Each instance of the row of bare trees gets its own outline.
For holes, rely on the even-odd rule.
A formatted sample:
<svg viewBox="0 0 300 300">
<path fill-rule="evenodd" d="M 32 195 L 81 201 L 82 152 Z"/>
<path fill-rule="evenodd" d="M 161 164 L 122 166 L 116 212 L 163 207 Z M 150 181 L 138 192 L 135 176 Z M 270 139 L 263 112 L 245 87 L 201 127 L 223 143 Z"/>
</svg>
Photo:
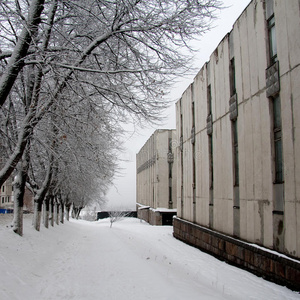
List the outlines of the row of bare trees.
<svg viewBox="0 0 300 300">
<path fill-rule="evenodd" d="M 72 204 L 75 209 L 85 206 L 91 199 L 102 199 L 116 171 L 119 143 L 123 124 L 130 121 L 139 122 L 151 122 L 160 120 L 160 112 L 167 104 L 164 96 L 176 75 L 185 73 L 190 65 L 190 57 L 184 49 L 189 49 L 188 42 L 208 30 L 217 10 L 222 4 L 216 0 L 30 0 L 9 0 L 0 2 L 0 142 L 1 156 L 0 187 L 10 176 L 14 176 L 15 206 L 15 231 L 22 236 L 22 211 L 25 186 L 34 193 L 35 211 L 34 226 L 39 231 L 42 205 L 47 216 L 56 202 L 68 208 Z"/>
</svg>

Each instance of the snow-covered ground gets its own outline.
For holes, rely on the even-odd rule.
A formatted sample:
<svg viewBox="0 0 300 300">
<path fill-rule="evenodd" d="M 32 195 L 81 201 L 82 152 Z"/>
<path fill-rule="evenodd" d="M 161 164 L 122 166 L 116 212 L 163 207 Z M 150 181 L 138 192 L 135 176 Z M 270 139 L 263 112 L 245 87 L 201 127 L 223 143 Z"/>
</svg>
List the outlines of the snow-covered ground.
<svg viewBox="0 0 300 300">
<path fill-rule="evenodd" d="M 172 235 L 172 227 L 167 226 L 163 227 L 152 226 L 131 217 L 114 223 L 111 229 L 109 219 L 93 222 L 71 220 L 62 225 L 47 229 L 42 228 L 40 233 L 31 228 L 31 221 L 30 216 L 25 216 L 24 227 L 24 237 L 19 237 L 6 227 L 10 222 L 9 217 L 0 215 L 0 300 L 26 299 L 35 300 L 83 299 L 87 300 L 92 299 L 111 300 L 176 299 L 278 299 L 300 299 L 300 295 L 286 288 L 266 281 L 247 272 L 231 266 L 177 240 Z"/>
</svg>

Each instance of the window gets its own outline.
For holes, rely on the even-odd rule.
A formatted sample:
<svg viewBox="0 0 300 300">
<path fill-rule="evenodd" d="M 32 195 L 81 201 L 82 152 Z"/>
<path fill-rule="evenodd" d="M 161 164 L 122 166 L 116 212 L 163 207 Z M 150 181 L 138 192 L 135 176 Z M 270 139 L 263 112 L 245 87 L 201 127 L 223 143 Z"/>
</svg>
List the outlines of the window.
<svg viewBox="0 0 300 300">
<path fill-rule="evenodd" d="M 211 85 L 208 85 L 207 90 L 207 108 L 208 114 L 209 116 L 212 112 L 212 100 L 211 89 Z"/>
<path fill-rule="evenodd" d="M 192 184 L 194 190 L 196 187 L 196 158 L 195 141 L 195 104 L 193 100 L 192 105 L 192 129 L 191 134 L 192 150 L 193 160 L 192 169 L 193 179 Z M 195 191 L 194 193 L 194 200 L 195 198 Z"/>
<path fill-rule="evenodd" d="M 211 128 L 208 135 L 208 140 L 209 166 L 209 186 L 210 190 L 213 190 L 214 186 L 213 177 L 213 146 L 212 127 L 212 100 L 211 85 L 208 85 L 207 88 L 207 104 L 208 118 L 210 115 L 210 124 L 206 127 L 210 126 Z"/>
<path fill-rule="evenodd" d="M 279 183 L 283 182 L 283 160 L 282 145 L 281 116 L 280 98 L 279 95 L 273 98 L 273 124 L 274 146 L 274 154 L 275 176 L 275 183 Z"/>
<path fill-rule="evenodd" d="M 275 22 L 274 13 L 268 20 L 268 31 L 269 45 L 269 49 L 270 65 L 274 64 L 277 60 L 277 48 L 276 35 L 275 26 Z"/>
<path fill-rule="evenodd" d="M 173 201 L 172 203 L 172 186 L 169 186 L 169 209 L 170 209 L 174 208 L 172 206 Z"/>
<path fill-rule="evenodd" d="M 172 170 L 173 159 L 172 148 L 172 138 L 168 138 L 168 160 L 169 178 L 169 208 L 173 208 L 172 203 Z"/>
<path fill-rule="evenodd" d="M 191 137 L 191 141 L 194 146 L 195 140 L 195 105 L 193 100 L 192 105 L 192 122 Z"/>
<path fill-rule="evenodd" d="M 236 94 L 236 86 L 235 69 L 235 60 L 233 57 L 230 61 L 229 71 L 230 81 L 230 96 L 232 96 Z"/>
<path fill-rule="evenodd" d="M 209 149 L 209 182 L 210 190 L 213 190 L 214 186 L 214 183 L 213 178 L 214 180 L 213 171 L 213 140 L 212 136 L 209 135 L 208 137 Z"/>
<path fill-rule="evenodd" d="M 208 85 L 207 90 L 207 122 L 207 133 L 209 136 L 212 135 L 212 129 L 213 131 L 212 124 L 212 100 L 211 89 L 211 85 Z"/>
<path fill-rule="evenodd" d="M 180 100 L 180 151 L 183 152 L 183 120 L 182 105 L 181 101 L 183 100 Z"/>
<path fill-rule="evenodd" d="M 2 188 L 2 192 L 5 192 L 5 186 L 3 184 Z"/>
<path fill-rule="evenodd" d="M 239 168 L 238 149 L 238 135 L 237 120 L 236 120 L 232 122 L 233 138 L 233 151 L 234 169 L 234 186 L 239 186 Z"/>
</svg>

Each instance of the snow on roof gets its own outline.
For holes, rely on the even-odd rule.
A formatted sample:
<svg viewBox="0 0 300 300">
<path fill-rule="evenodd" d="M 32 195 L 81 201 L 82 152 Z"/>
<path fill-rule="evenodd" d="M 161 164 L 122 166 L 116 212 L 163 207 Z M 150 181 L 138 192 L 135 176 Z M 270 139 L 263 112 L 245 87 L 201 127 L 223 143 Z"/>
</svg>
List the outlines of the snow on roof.
<svg viewBox="0 0 300 300">
<path fill-rule="evenodd" d="M 178 209 L 174 209 L 162 208 L 155 208 L 157 209 L 151 208 L 152 211 L 157 212 L 175 212 L 176 214 L 177 210 Z"/>
<path fill-rule="evenodd" d="M 138 208 L 138 210 L 147 209 L 151 208 L 149 207 L 151 206 L 140 205 Z"/>
</svg>

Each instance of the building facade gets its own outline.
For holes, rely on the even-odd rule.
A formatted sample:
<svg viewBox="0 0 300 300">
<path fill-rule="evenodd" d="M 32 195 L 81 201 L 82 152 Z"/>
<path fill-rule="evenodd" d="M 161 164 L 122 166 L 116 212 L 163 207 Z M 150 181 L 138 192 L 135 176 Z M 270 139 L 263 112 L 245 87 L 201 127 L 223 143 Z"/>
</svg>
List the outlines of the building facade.
<svg viewBox="0 0 300 300">
<path fill-rule="evenodd" d="M 0 208 L 5 214 L 8 210 L 12 210 L 13 208 L 13 189 L 11 176 L 9 179 L 4 182 L 0 189 Z"/>
<path fill-rule="evenodd" d="M 275 250 L 298 259 L 300 258 L 300 88 L 299 80 L 300 70 L 300 2 L 296 0 L 253 0 L 234 24 L 231 32 L 225 36 L 176 105 L 177 129 L 177 139 L 181 141 L 176 150 L 177 182 L 177 217 L 174 223 L 174 236 L 219 256 L 235 264 L 244 263 L 243 267 L 255 270 L 254 262 L 245 262 L 245 247 L 240 250 L 241 254 L 233 255 L 239 251 L 240 242 L 244 241 Z M 235 250 L 231 252 L 228 239 L 233 238 L 238 242 L 233 242 Z M 294 277 L 300 278 L 299 264 L 296 264 Z M 201 241 L 200 234 L 205 234 L 207 241 Z M 256 272 L 264 268 L 258 262 Z M 226 235 L 226 239 L 222 241 L 222 235 Z"/>
<path fill-rule="evenodd" d="M 176 202 L 177 198 L 176 193 L 176 175 L 174 163 L 174 151 L 176 143 L 175 139 L 176 135 L 175 130 L 167 130 L 161 129 L 155 131 L 136 156 L 136 160 L 137 176 L 136 175 L 137 184 L 136 195 L 138 218 L 142 219 L 153 225 L 171 225 L 173 216 L 176 212 Z"/>
</svg>

